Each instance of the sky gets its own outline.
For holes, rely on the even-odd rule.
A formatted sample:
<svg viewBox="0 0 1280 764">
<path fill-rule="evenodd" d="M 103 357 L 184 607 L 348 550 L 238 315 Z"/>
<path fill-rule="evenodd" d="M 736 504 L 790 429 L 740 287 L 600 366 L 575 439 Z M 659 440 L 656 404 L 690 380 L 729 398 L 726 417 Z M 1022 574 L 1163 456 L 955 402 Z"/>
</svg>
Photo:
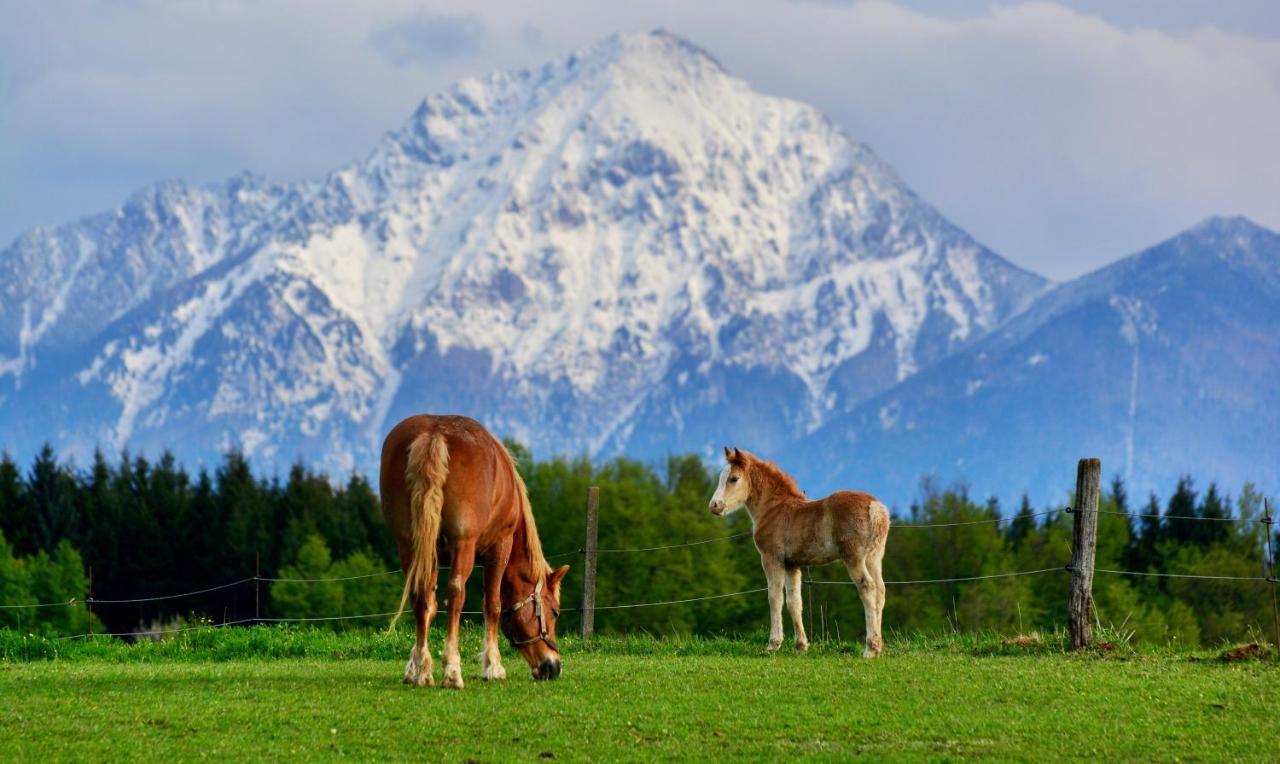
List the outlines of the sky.
<svg viewBox="0 0 1280 764">
<path fill-rule="evenodd" d="M 61 223 L 117 206 L 132 192 L 161 178 L 208 184 L 246 170 L 278 180 L 311 178 L 368 153 L 382 134 L 403 124 L 423 97 L 461 78 L 540 63 L 614 33 L 665 27 L 708 50 L 730 71 L 761 91 L 812 103 L 896 168 L 907 184 L 959 226 L 1011 261 L 1056 280 L 1071 278 L 1167 238 L 1213 214 L 1241 214 L 1280 230 L 1280 4 L 1269 0 L 1088 0 L 1053 2 L 681 0 L 421 3 L 254 0 L 23 1 L 0 0 L 0 248 L 29 227 Z"/>
</svg>

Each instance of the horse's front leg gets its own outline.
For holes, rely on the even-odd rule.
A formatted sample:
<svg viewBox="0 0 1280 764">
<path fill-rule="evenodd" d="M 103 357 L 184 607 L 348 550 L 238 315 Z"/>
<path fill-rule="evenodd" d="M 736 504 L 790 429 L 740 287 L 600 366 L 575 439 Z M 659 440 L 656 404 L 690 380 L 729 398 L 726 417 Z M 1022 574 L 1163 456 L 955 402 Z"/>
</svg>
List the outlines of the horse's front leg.
<svg viewBox="0 0 1280 764">
<path fill-rule="evenodd" d="M 449 579 L 448 594 L 448 621 L 444 652 L 443 688 L 463 689 L 464 685 L 462 677 L 459 642 L 460 636 L 460 622 L 465 599 L 465 587 L 475 561 L 475 540 L 461 540 L 454 551 Z"/>
<path fill-rule="evenodd" d="M 485 631 L 484 646 L 482 654 L 482 677 L 485 681 L 506 679 L 507 675 L 502 663 L 499 645 L 499 625 L 502 607 L 501 596 L 501 583 L 513 541 L 509 538 L 489 553 L 485 563 L 484 574 L 485 597 L 484 601 Z"/>
<path fill-rule="evenodd" d="M 785 567 L 780 561 L 762 556 L 762 564 L 767 578 L 770 613 L 770 638 L 766 649 L 769 653 L 778 650 L 783 640 L 782 610 L 784 598 Z"/>
</svg>

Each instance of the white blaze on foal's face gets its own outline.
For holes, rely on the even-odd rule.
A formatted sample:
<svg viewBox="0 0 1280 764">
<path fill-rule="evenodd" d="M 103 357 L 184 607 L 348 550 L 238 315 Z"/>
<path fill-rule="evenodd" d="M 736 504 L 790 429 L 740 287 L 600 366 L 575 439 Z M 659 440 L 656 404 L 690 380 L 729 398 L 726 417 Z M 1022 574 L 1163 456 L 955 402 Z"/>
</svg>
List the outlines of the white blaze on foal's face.
<svg viewBox="0 0 1280 764">
<path fill-rule="evenodd" d="M 749 487 L 745 470 L 740 462 L 736 463 L 726 463 L 721 473 L 716 491 L 709 504 L 710 511 L 717 516 L 722 516 L 733 512 L 744 506 L 749 497 Z"/>
</svg>

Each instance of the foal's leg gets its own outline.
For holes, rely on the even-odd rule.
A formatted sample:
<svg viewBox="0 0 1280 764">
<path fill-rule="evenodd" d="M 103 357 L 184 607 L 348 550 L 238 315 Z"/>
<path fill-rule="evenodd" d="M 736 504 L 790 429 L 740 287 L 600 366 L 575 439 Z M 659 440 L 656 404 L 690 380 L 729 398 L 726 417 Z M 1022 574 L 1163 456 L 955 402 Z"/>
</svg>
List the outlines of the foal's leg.
<svg viewBox="0 0 1280 764">
<path fill-rule="evenodd" d="M 809 645 L 803 624 L 803 608 L 801 596 L 802 572 L 801 568 L 791 568 L 786 570 L 786 603 L 792 619 L 795 638 L 795 646 L 797 650 L 803 652 L 807 650 Z"/>
<path fill-rule="evenodd" d="M 851 578 L 856 585 L 863 605 L 866 627 L 864 658 L 876 657 L 880 653 L 881 645 L 878 627 L 878 590 L 874 580 L 867 566 L 867 559 L 851 555 L 844 558 L 844 562 Z"/>
<path fill-rule="evenodd" d="M 512 542 L 509 537 L 504 543 L 498 545 L 489 553 L 485 563 L 484 578 L 485 596 L 484 600 L 485 632 L 484 646 L 482 654 L 482 680 L 504 680 L 507 675 L 501 661 L 498 632 L 502 606 L 500 588 Z"/>
<path fill-rule="evenodd" d="M 779 561 L 762 556 L 762 561 L 768 584 L 768 596 L 770 611 L 770 636 L 766 651 L 773 652 L 779 649 L 783 639 L 782 610 L 784 595 L 784 581 L 786 574 L 783 564 Z"/>
<path fill-rule="evenodd" d="M 461 672 L 459 643 L 461 615 L 465 599 L 465 586 L 474 565 L 475 555 L 475 541 L 467 539 L 459 542 L 454 551 L 449 579 L 448 618 L 444 652 L 444 667 L 443 688 L 463 689 L 464 685 Z"/>
<path fill-rule="evenodd" d="M 882 617 L 885 600 L 885 594 L 886 590 L 882 570 L 882 564 L 885 547 L 881 546 L 870 554 L 867 567 L 873 581 L 875 594 L 874 655 L 879 655 L 883 648 L 882 631 Z"/>
</svg>

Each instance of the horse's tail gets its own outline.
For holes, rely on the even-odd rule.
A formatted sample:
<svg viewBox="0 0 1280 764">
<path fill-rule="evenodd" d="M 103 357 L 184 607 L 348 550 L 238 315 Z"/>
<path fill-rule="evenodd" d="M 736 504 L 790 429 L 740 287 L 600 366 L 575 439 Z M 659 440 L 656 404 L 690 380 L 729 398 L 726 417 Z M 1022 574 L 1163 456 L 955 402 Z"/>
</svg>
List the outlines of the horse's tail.
<svg viewBox="0 0 1280 764">
<path fill-rule="evenodd" d="M 413 553 L 408 567 L 400 604 L 389 628 L 394 629 L 411 594 L 417 597 L 426 597 L 437 565 L 436 550 L 440 527 L 445 485 L 448 475 L 449 455 L 446 437 L 436 431 L 417 436 L 409 447 L 405 477 L 410 495 L 410 511 Z"/>
</svg>

